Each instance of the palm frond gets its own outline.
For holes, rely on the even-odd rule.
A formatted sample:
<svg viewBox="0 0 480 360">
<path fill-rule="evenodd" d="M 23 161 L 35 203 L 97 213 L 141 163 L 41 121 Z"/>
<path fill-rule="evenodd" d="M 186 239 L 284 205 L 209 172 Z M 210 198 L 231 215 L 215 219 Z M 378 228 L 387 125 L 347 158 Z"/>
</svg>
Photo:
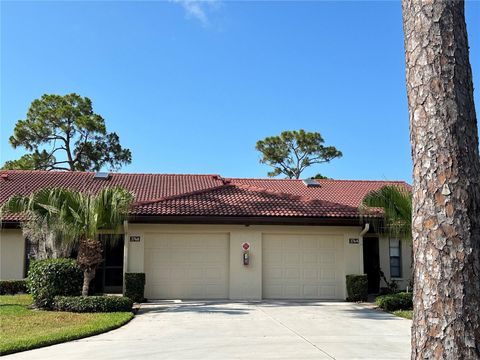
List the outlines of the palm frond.
<svg viewBox="0 0 480 360">
<path fill-rule="evenodd" d="M 129 209 L 133 200 L 133 194 L 121 187 L 108 187 L 103 189 L 97 194 L 86 194 L 81 192 L 63 188 L 42 189 L 28 196 L 15 196 L 9 199 L 0 209 L 0 213 L 26 213 L 30 220 L 39 224 L 39 228 L 46 228 L 58 235 L 62 242 L 69 243 L 78 241 L 82 238 L 96 238 L 99 231 L 103 229 L 116 231 L 127 218 Z"/>
<path fill-rule="evenodd" d="M 412 227 L 411 223 L 412 215 L 412 195 L 407 189 L 397 186 L 385 186 L 378 190 L 370 193 L 363 199 L 361 207 L 361 213 L 367 213 L 369 208 L 380 208 L 383 212 L 383 219 L 373 220 L 379 228 L 380 232 L 386 233 L 395 237 L 401 237 L 405 239 L 411 239 Z"/>
</svg>

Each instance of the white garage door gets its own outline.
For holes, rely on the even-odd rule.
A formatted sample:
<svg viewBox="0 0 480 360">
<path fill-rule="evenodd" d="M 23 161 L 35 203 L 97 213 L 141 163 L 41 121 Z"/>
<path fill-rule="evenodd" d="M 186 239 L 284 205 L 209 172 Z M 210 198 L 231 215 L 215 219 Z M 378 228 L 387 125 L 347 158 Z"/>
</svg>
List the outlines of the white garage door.
<svg viewBox="0 0 480 360">
<path fill-rule="evenodd" d="M 229 250 L 228 243 L 228 234 L 179 234 L 149 233 L 145 236 L 145 267 L 146 279 L 145 296 L 150 299 L 221 299 L 228 298 L 228 256 Z"/>
<path fill-rule="evenodd" d="M 343 260 L 343 238 L 339 236 L 299 235 L 264 234 L 263 239 L 263 297 L 267 299 L 338 299 L 343 298 L 344 276 L 341 264 Z"/>
</svg>

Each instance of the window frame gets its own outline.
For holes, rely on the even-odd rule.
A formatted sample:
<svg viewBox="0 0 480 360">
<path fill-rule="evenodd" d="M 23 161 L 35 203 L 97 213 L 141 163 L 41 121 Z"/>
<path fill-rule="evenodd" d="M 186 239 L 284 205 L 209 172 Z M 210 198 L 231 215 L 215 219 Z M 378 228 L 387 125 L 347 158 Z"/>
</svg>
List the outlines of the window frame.
<svg viewBox="0 0 480 360">
<path fill-rule="evenodd" d="M 401 239 L 397 238 L 389 238 L 389 260 L 390 274 L 390 278 L 396 279 L 401 278 L 402 278 L 403 273 L 402 264 L 402 243 Z M 396 255 L 392 255 L 392 249 L 396 249 L 397 247 L 396 246 L 392 246 L 392 240 L 394 241 L 398 241 L 398 256 Z M 392 263 L 392 259 L 398 259 L 398 266 Z M 393 269 L 398 269 L 398 273 L 393 274 L 392 268 Z"/>
</svg>

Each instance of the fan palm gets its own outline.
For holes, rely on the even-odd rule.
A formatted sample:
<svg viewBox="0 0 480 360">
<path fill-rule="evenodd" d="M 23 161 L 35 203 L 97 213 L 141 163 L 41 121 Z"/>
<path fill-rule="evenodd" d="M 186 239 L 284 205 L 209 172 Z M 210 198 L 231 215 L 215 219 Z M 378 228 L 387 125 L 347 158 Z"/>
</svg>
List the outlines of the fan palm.
<svg viewBox="0 0 480 360">
<path fill-rule="evenodd" d="M 46 226 L 63 243 L 78 246 L 78 256 L 77 260 L 84 273 L 84 282 L 81 295 L 88 295 L 89 285 L 95 274 L 97 268 L 102 260 L 102 246 L 98 239 L 99 232 L 103 230 L 116 231 L 121 227 L 128 214 L 129 209 L 133 201 L 133 195 L 125 189 L 117 187 L 108 187 L 103 189 L 97 194 L 88 194 L 63 188 L 42 189 L 28 196 L 15 196 L 9 199 L 2 207 L 1 211 L 12 213 L 25 213 L 29 221 Z"/>
<path fill-rule="evenodd" d="M 389 234 L 391 236 L 406 239 L 411 239 L 412 235 L 412 196 L 410 191 L 402 187 L 389 185 L 383 187 L 376 191 L 371 192 L 363 199 L 361 207 L 362 213 L 368 212 L 367 208 L 380 208 L 383 212 L 383 219 L 376 221 L 380 232 Z"/>
</svg>

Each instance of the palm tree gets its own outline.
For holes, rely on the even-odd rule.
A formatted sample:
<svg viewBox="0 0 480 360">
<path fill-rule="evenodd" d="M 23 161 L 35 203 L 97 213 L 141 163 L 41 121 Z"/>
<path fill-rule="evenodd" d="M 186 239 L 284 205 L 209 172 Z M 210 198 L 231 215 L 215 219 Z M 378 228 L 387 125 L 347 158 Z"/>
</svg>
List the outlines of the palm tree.
<svg viewBox="0 0 480 360">
<path fill-rule="evenodd" d="M 103 189 L 97 194 L 88 194 L 63 188 L 42 189 L 28 196 L 15 196 L 9 199 L 0 210 L 11 213 L 25 213 L 29 221 L 46 227 L 64 244 L 72 244 L 79 247 L 77 261 L 84 273 L 84 282 L 81 295 L 88 295 L 89 285 L 95 274 L 97 268 L 102 260 L 102 246 L 97 236 L 101 230 L 117 232 L 127 218 L 129 209 L 133 201 L 133 194 L 121 187 L 108 187 Z"/>
<path fill-rule="evenodd" d="M 387 234 L 393 237 L 399 237 L 405 239 L 411 239 L 412 235 L 412 196 L 410 191 L 402 187 L 389 185 L 383 187 L 376 191 L 371 192 L 362 200 L 361 211 L 363 214 L 368 213 L 368 208 L 380 208 L 383 212 L 383 219 L 376 220 L 379 231 Z"/>
</svg>

